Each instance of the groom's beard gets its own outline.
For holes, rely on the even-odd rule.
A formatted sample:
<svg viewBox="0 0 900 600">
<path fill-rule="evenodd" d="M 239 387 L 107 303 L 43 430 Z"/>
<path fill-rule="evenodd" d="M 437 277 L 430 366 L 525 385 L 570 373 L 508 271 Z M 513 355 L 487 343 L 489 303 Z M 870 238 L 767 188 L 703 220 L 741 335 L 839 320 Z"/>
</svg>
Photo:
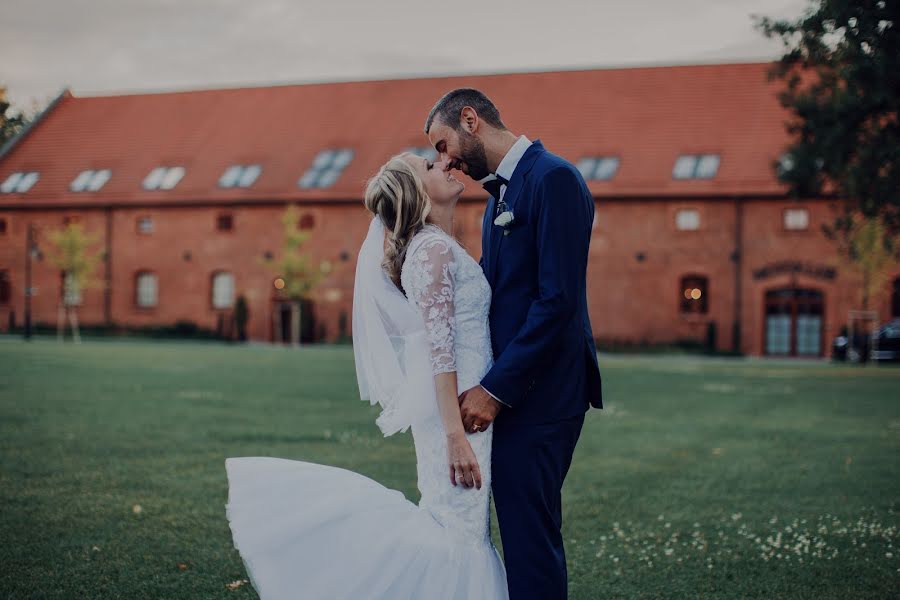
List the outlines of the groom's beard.
<svg viewBox="0 0 900 600">
<path fill-rule="evenodd" d="M 475 181 L 479 181 L 491 173 L 487 165 L 484 146 L 481 140 L 475 136 L 463 130 L 461 133 L 461 159 L 467 166 L 467 170 L 466 174 Z"/>
</svg>

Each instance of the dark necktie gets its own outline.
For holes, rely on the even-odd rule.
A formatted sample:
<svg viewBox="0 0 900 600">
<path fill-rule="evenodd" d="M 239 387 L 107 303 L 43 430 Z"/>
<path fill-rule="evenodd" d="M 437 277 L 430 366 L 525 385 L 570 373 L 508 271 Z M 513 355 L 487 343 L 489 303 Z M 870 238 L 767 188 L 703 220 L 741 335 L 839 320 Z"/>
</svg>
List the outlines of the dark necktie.
<svg viewBox="0 0 900 600">
<path fill-rule="evenodd" d="M 501 193 L 501 185 L 508 185 L 509 181 L 495 173 L 495 178 L 483 184 L 483 188 L 496 200 L 495 209 L 495 216 L 501 212 L 501 207 L 503 204 L 500 199 Z"/>
<path fill-rule="evenodd" d="M 499 202 L 502 185 L 508 185 L 508 180 L 500 176 L 495 174 L 495 178 L 483 184 L 483 188 L 494 198 Z"/>
</svg>

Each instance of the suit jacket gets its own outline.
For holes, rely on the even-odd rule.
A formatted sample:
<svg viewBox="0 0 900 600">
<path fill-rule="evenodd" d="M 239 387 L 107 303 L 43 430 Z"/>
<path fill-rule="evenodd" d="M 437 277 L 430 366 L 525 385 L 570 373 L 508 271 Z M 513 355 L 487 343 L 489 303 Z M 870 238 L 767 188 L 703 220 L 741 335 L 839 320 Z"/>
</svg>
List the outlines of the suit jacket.
<svg viewBox="0 0 900 600">
<path fill-rule="evenodd" d="M 601 379 L 587 306 L 586 272 L 594 213 L 594 201 L 580 172 L 570 163 L 544 149 L 540 141 L 535 141 L 521 158 L 507 186 L 503 200 L 515 216 L 506 236 L 503 228 L 493 224 L 497 199 L 492 197 L 486 208 L 482 231 L 482 266 L 492 289 L 490 316 L 491 337 L 495 361 L 481 384 L 509 407 L 500 412 L 502 420 L 526 423 L 547 423 L 583 414 L 591 405 L 602 409 Z"/>
</svg>

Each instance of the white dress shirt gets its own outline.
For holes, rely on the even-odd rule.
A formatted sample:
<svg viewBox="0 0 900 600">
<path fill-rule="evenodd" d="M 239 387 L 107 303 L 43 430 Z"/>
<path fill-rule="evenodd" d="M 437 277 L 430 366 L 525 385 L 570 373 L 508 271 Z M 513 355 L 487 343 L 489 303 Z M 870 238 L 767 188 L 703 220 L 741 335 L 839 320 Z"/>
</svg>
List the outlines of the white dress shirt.
<svg viewBox="0 0 900 600">
<path fill-rule="evenodd" d="M 532 143 L 526 136 L 522 135 L 516 141 L 501 161 L 495 173 L 508 181 L 510 181 L 520 160 Z M 477 182 L 482 185 L 490 181 L 496 179 L 496 175 L 492 173 Z M 500 189 L 500 197 L 498 201 L 504 198 L 507 185 L 503 184 Z"/>
</svg>

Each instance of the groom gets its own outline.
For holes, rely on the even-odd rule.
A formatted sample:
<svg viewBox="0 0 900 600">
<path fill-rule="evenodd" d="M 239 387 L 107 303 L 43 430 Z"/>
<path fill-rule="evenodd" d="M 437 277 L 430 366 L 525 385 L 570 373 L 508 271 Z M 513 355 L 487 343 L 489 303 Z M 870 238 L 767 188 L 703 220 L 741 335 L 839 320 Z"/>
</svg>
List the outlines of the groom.
<svg viewBox="0 0 900 600">
<path fill-rule="evenodd" d="M 542 143 L 512 134 L 503 124 L 498 110 L 488 97 L 476 89 L 455 89 L 439 99 L 426 120 L 425 133 L 441 157 L 484 186 L 491 196 L 483 218 L 481 264 L 492 289 L 490 327 L 495 363 L 479 385 L 460 395 L 461 410 L 467 431 L 482 431 L 493 421 L 492 487 L 506 563 L 510 600 L 555 600 L 567 597 L 567 576 L 562 534 L 561 489 L 589 406 L 601 407 L 601 381 L 586 300 L 586 273 L 595 203 L 580 173 L 572 164 L 544 149 Z"/>
</svg>

